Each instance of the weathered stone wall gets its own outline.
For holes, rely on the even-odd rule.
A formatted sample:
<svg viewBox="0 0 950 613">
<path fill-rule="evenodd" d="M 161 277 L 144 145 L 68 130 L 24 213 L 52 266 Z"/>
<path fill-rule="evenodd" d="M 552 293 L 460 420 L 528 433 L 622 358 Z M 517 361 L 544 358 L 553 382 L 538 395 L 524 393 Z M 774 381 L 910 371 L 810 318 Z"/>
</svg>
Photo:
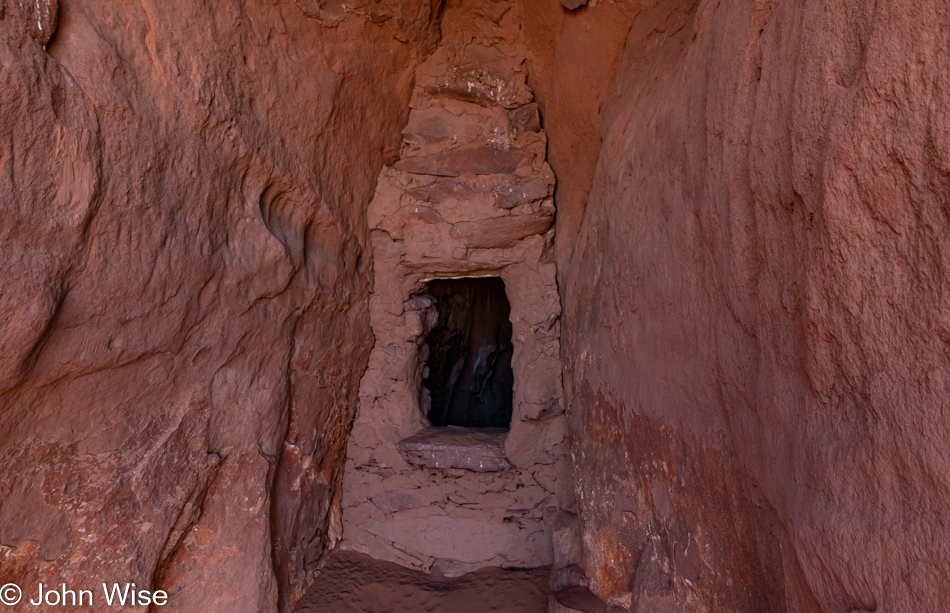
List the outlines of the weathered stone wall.
<svg viewBox="0 0 950 613">
<path fill-rule="evenodd" d="M 343 497 L 344 547 L 403 564 L 455 574 L 488 565 L 531 567 L 552 563 L 551 526 L 563 509 L 573 505 L 561 384 L 559 303 L 553 259 L 553 175 L 545 160 L 546 140 L 530 90 L 526 87 L 518 8 L 487 2 L 469 2 L 446 7 L 442 21 L 443 38 L 436 52 L 419 67 L 401 158 L 383 170 L 368 214 L 373 240 L 375 282 L 369 305 L 376 343 L 360 388 L 360 406 L 349 444 Z M 435 323 L 433 299 L 424 292 L 427 279 L 495 275 L 504 279 L 513 330 L 514 413 L 510 430 L 504 440 L 504 455 L 512 467 L 499 472 L 474 472 L 448 468 L 424 468 L 407 462 L 397 443 L 428 428 L 420 402 L 425 334 Z"/>
<path fill-rule="evenodd" d="M 534 53 L 529 69 L 551 142 L 549 157 L 558 179 L 557 257 L 564 307 L 565 388 L 569 402 L 587 569 L 598 593 L 641 611 L 926 611 L 945 609 L 950 559 L 945 509 L 950 501 L 950 466 L 947 459 L 950 272 L 950 89 L 950 8 L 945 1 L 785 0 L 602 2 L 569 14 L 552 1 L 526 0 L 526 28 Z"/>
</svg>

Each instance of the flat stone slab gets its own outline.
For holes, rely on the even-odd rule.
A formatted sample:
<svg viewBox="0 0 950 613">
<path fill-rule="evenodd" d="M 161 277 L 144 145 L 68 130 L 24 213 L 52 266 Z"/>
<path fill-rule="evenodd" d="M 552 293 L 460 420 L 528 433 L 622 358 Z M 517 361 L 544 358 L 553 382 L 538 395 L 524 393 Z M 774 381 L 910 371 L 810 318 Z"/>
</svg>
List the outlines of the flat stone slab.
<svg viewBox="0 0 950 613">
<path fill-rule="evenodd" d="M 533 214 L 499 217 L 484 220 L 468 222 L 460 222 L 454 225 L 450 232 L 450 236 L 457 239 L 469 248 L 496 248 L 511 247 L 518 241 L 528 237 L 546 232 L 554 223 L 554 216 L 549 211 L 542 211 Z"/>
<path fill-rule="evenodd" d="M 463 428 L 450 426 L 448 427 L 430 427 L 415 435 L 399 442 L 397 446 L 408 462 L 415 465 L 436 468 L 452 468 L 469 470 L 477 472 L 495 472 L 507 470 L 511 466 L 504 454 L 504 443 L 508 430 L 500 428 Z"/>
<path fill-rule="evenodd" d="M 373 504 L 387 515 L 400 511 L 428 505 L 430 501 L 417 490 L 401 491 L 397 490 L 381 491 L 369 499 Z"/>
</svg>

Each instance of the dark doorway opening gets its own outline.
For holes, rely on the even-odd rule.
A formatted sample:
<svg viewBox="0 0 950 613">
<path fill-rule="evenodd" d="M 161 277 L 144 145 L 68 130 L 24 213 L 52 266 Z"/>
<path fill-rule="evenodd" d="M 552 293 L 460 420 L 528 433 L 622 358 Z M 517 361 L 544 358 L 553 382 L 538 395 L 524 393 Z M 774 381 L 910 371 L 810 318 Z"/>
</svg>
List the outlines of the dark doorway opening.
<svg viewBox="0 0 950 613">
<path fill-rule="evenodd" d="M 435 298 L 439 321 L 424 339 L 428 348 L 427 371 L 423 384 L 430 396 L 430 407 L 427 416 L 432 426 L 492 427 L 509 428 L 512 414 L 513 374 L 511 364 L 513 351 L 509 301 L 506 296 L 504 283 L 499 277 L 430 281 L 427 292 Z"/>
</svg>

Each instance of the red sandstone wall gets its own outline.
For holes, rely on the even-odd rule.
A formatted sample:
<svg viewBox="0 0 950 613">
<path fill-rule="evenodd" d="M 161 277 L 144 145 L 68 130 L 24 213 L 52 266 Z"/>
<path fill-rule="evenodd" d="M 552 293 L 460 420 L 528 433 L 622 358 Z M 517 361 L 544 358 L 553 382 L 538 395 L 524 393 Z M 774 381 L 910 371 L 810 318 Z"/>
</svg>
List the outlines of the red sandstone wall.
<svg viewBox="0 0 950 613">
<path fill-rule="evenodd" d="M 352 418 L 358 381 L 372 343 L 366 308 L 370 265 L 365 214 L 381 164 L 398 148 L 411 87 L 411 74 L 430 26 L 428 1 L 353 5 L 348 17 L 331 2 L 112 2 L 61 0 L 58 31 L 47 51 L 26 34 L 32 29 L 15 0 L 0 1 L 0 375 L 0 576 L 7 581 L 95 586 L 104 581 L 133 582 L 170 591 L 173 611 L 273 611 L 300 594 L 326 544 L 339 538 L 339 518 L 328 517 L 331 501 L 338 497 L 346 430 Z"/>
<path fill-rule="evenodd" d="M 535 41 L 534 87 L 542 103 L 558 185 L 559 268 L 565 313 L 565 370 L 571 405 L 578 490 L 588 570 L 600 595 L 621 599 L 630 590 L 637 610 L 740 611 L 934 611 L 946 609 L 950 571 L 950 461 L 946 452 L 950 427 L 950 240 L 950 6 L 942 0 L 837 0 L 654 1 L 628 4 L 626 45 L 620 58 L 575 43 L 583 31 L 613 39 L 622 23 L 616 6 L 606 3 L 567 15 L 551 0 L 526 0 L 539 22 L 526 28 Z M 559 119 L 580 109 L 572 127 Z"/>
</svg>

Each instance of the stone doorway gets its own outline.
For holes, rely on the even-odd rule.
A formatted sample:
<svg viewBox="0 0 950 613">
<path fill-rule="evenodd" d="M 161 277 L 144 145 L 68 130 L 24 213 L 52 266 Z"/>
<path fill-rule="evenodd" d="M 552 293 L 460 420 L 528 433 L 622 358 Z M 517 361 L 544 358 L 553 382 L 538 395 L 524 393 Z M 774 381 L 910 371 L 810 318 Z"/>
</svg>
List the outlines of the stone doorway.
<svg viewBox="0 0 950 613">
<path fill-rule="evenodd" d="M 438 321 L 425 337 L 423 353 L 427 355 L 424 368 L 420 404 L 432 427 L 451 426 L 482 428 L 509 428 L 512 414 L 512 395 L 514 379 L 511 364 L 513 352 L 510 307 L 503 280 L 496 277 L 437 280 L 428 283 L 427 292 L 434 300 Z"/>
<path fill-rule="evenodd" d="M 553 563 L 560 514 L 574 505 L 560 360 L 560 306 L 553 255 L 555 178 L 546 160 L 546 138 L 525 72 L 525 52 L 517 19 L 494 19 L 490 1 L 456 4 L 446 10 L 440 45 L 420 67 L 398 158 L 382 169 L 367 215 L 372 241 L 374 285 L 370 299 L 370 320 L 376 341 L 360 385 L 359 405 L 348 443 L 342 498 L 343 548 L 426 571 L 435 568 L 450 577 L 487 566 L 532 568 Z M 490 402 L 478 394 L 491 387 Z M 489 36 L 479 43 L 471 32 Z"/>
</svg>

